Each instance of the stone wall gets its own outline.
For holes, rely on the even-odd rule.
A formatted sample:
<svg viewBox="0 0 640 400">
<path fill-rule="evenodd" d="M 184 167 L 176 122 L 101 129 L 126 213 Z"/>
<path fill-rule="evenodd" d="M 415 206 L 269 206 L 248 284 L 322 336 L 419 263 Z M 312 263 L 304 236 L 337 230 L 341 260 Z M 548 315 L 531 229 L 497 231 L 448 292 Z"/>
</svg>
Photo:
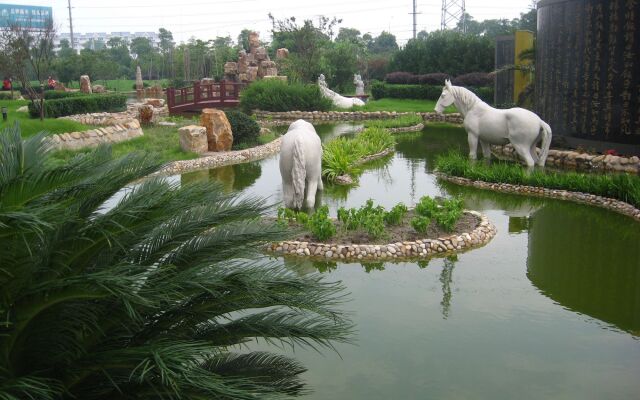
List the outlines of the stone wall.
<svg viewBox="0 0 640 400">
<path fill-rule="evenodd" d="M 550 149 L 547 160 L 546 165 L 581 170 L 592 170 L 624 172 L 640 174 L 640 158 L 636 156 L 627 157 L 612 155 L 591 154 L 584 152 L 579 152 L 568 150 L 558 150 Z M 520 161 L 512 145 L 509 144 L 504 146 L 492 146 L 492 152 L 500 158 Z"/>
<path fill-rule="evenodd" d="M 82 132 L 73 132 L 54 135 L 47 137 L 53 147 L 59 150 L 64 149 L 75 150 L 88 147 L 95 147 L 103 143 L 116 143 L 132 139 L 143 135 L 143 132 L 138 121 L 134 119 L 130 119 L 127 121 L 120 121 L 110 126 L 103 126 Z"/>
</svg>

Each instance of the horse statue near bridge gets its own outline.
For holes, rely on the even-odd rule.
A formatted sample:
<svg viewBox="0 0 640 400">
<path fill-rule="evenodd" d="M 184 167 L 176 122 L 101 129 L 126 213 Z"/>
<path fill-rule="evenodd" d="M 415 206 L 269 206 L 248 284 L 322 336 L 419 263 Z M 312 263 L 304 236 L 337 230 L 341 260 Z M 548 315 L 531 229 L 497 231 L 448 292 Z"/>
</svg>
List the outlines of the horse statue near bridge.
<svg viewBox="0 0 640 400">
<path fill-rule="evenodd" d="M 282 179 L 284 203 L 286 207 L 294 209 L 301 209 L 303 204 L 308 208 L 314 208 L 316 190 L 323 190 L 323 184 L 321 176 L 322 147 L 321 141 L 314 128 L 309 122 L 300 119 L 290 125 L 287 132 L 282 138 L 279 166 Z"/>
<path fill-rule="evenodd" d="M 474 161 L 477 157 L 477 146 L 479 141 L 485 159 L 489 160 L 491 156 L 490 144 L 504 145 L 510 142 L 519 156 L 523 159 L 528 168 L 532 168 L 536 164 L 544 168 L 552 138 L 552 132 L 550 126 L 534 113 L 523 108 L 497 109 L 490 106 L 477 97 L 474 93 L 463 87 L 453 86 L 450 81 L 446 80 L 442 93 L 435 107 L 435 111 L 441 114 L 447 106 L 453 104 L 463 117 L 463 125 L 468 135 L 469 151 L 469 157 Z M 541 140 L 541 151 L 539 157 L 536 151 L 536 143 Z"/>
</svg>

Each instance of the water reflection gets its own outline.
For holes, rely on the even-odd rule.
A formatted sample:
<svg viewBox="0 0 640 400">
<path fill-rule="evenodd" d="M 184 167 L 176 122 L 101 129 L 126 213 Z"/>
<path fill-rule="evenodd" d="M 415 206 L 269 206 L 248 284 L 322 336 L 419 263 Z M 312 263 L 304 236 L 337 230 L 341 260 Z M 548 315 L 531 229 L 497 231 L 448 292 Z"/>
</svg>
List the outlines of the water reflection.
<svg viewBox="0 0 640 400">
<path fill-rule="evenodd" d="M 640 336 L 640 247 L 638 243 L 639 228 L 637 223 L 628 218 L 602 210 L 573 204 L 556 202 L 548 205 L 535 212 L 530 221 L 528 246 L 527 277 L 545 295 L 569 309 L 614 325 L 627 332 Z"/>
<path fill-rule="evenodd" d="M 262 168 L 260 162 L 252 162 L 250 163 L 238 164 L 220 167 L 213 169 L 196 171 L 185 173 L 181 175 L 181 184 L 186 184 L 194 182 L 211 181 L 215 181 L 221 183 L 227 192 L 236 191 L 240 191 L 254 184 L 262 173 Z"/>
<path fill-rule="evenodd" d="M 449 317 L 451 305 L 452 297 L 452 293 L 451 286 L 453 279 L 453 272 L 457 258 L 456 256 L 451 256 L 444 259 L 444 264 L 440 275 L 439 280 L 442 285 L 442 300 L 440 304 L 442 308 L 442 315 L 443 319 L 447 319 Z"/>
</svg>

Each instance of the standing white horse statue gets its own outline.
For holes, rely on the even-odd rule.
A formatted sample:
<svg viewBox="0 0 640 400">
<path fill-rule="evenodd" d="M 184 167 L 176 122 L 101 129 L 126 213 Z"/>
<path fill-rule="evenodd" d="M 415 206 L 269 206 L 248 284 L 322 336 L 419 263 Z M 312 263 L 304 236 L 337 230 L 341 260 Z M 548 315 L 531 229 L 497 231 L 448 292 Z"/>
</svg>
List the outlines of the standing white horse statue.
<svg viewBox="0 0 640 400">
<path fill-rule="evenodd" d="M 315 204 L 315 196 L 318 189 L 323 190 L 321 175 L 322 145 L 321 141 L 314 128 L 310 123 L 300 119 L 291 124 L 287 132 L 282 138 L 279 165 L 282 178 L 284 202 L 286 207 L 296 209 L 301 209 L 304 201 L 307 208 L 313 208 Z"/>
<path fill-rule="evenodd" d="M 453 103 L 464 119 L 463 124 L 468 134 L 468 141 L 470 150 L 469 157 L 474 161 L 477 157 L 477 146 L 479 141 L 485 158 L 489 160 L 491 156 L 490 144 L 503 145 L 511 142 L 516 152 L 525 162 L 528 167 L 533 167 L 536 163 L 540 166 L 544 166 L 547 158 L 552 136 L 552 132 L 550 126 L 532 112 L 523 108 L 496 109 L 485 103 L 469 90 L 463 87 L 453 86 L 450 81 L 446 79 L 444 89 L 435 107 L 436 113 L 442 113 L 445 108 Z M 541 140 L 541 152 L 539 158 L 536 152 L 536 143 Z"/>
</svg>

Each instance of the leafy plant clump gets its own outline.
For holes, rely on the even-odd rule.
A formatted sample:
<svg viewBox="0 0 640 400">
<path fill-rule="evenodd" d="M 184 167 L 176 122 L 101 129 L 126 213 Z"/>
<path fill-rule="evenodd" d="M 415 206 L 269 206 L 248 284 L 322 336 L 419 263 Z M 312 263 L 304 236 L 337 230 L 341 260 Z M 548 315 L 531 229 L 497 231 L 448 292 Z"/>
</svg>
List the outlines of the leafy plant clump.
<svg viewBox="0 0 640 400">
<path fill-rule="evenodd" d="M 447 231 L 452 231 L 463 213 L 464 208 L 462 199 L 457 198 L 445 199 L 440 201 L 424 195 L 419 201 L 415 208 L 416 217 L 411 221 L 412 225 L 417 232 L 425 233 L 432 219 L 435 220 L 437 224 Z"/>
<path fill-rule="evenodd" d="M 323 145 L 322 174 L 327 180 L 331 181 L 342 175 L 356 175 L 361 171 L 358 167 L 366 157 L 381 153 L 386 150 L 395 148 L 395 138 L 383 128 L 372 127 L 366 129 L 354 138 L 350 139 L 341 137 L 331 141 Z"/>
<path fill-rule="evenodd" d="M 329 217 L 329 213 L 328 206 L 325 205 L 318 208 L 313 214 L 309 215 L 302 211 L 297 211 L 287 208 L 279 208 L 277 221 L 282 226 L 286 226 L 290 223 L 295 222 L 309 230 L 315 238 L 321 241 L 327 240 L 335 235 L 336 229 L 334 222 Z"/>
<path fill-rule="evenodd" d="M 227 110 L 225 114 L 231 126 L 234 140 L 234 145 L 241 144 L 252 144 L 256 143 L 260 132 L 260 128 L 257 122 L 245 113 L 234 110 Z"/>
<path fill-rule="evenodd" d="M 266 260 L 260 253 L 264 244 L 289 238 L 287 230 L 262 218 L 268 210 L 264 200 L 225 193 L 220 185 L 207 182 L 181 184 L 147 176 L 161 167 L 158 157 L 133 152 L 116 160 L 107 146 L 77 155 L 60 167 L 51 161 L 51 150 L 41 134 L 23 140 L 17 127 L 0 131 L 0 288 L 0 399 L 95 400 L 123 398 L 152 399 L 278 399 L 305 393 L 300 376 L 306 369 L 292 358 L 273 353 L 250 351 L 244 346 L 256 338 L 281 344 L 332 348 L 334 343 L 349 341 L 352 325 L 338 307 L 344 296 L 342 285 L 325 282 L 318 274 L 299 275 Z"/>
<path fill-rule="evenodd" d="M 291 111 L 327 111 L 331 109 L 332 105 L 331 101 L 321 95 L 318 85 L 281 82 L 283 81 L 271 80 L 267 79 L 254 82 L 240 93 L 240 106 L 244 112 L 249 113 L 256 110 L 280 112 Z"/>
<path fill-rule="evenodd" d="M 366 121 L 365 124 L 366 127 L 384 128 L 391 128 L 408 127 L 417 125 L 423 122 L 423 118 L 419 115 L 413 114 L 411 115 L 404 115 L 400 117 L 391 119 L 377 120 Z"/>
<path fill-rule="evenodd" d="M 640 207 L 640 176 L 619 173 L 613 174 L 594 174 L 574 172 L 558 172 L 542 170 L 535 170 L 530 172 L 518 164 L 497 161 L 489 165 L 482 163 L 471 163 L 465 155 L 455 152 L 438 157 L 435 167 L 442 173 L 486 182 L 515 184 L 588 193 L 616 199 L 624 201 L 636 207 Z"/>
</svg>

